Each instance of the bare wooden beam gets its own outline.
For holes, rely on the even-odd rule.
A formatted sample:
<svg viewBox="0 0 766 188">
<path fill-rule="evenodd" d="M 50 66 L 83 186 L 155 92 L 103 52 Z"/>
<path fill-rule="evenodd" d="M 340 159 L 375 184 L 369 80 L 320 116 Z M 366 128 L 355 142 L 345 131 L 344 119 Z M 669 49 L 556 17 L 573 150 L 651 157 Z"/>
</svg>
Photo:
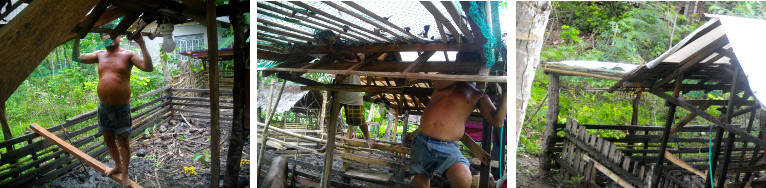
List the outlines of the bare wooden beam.
<svg viewBox="0 0 766 188">
<path fill-rule="evenodd" d="M 670 130 L 670 131 L 669 135 L 672 136 L 673 135 L 684 126 L 696 118 L 699 115 L 692 113 L 690 113 L 683 119 L 678 123 L 673 126 Z M 700 106 L 700 109 L 704 111 L 705 110 L 711 106 L 709 100 L 708 103 L 706 103 Z"/>
<path fill-rule="evenodd" d="M 464 134 L 460 140 L 466 147 L 468 147 L 473 156 L 478 158 L 481 162 L 481 163 L 485 165 L 489 165 L 490 159 L 490 155 L 479 146 L 475 142 L 472 138 L 465 133 Z"/>
<path fill-rule="evenodd" d="M 290 1 L 290 3 L 294 4 L 300 7 L 308 10 L 323 16 L 327 17 L 336 21 L 344 24 L 348 26 L 356 28 L 367 33 L 371 34 L 373 35 L 366 35 L 369 36 L 367 37 L 372 36 L 371 38 L 376 39 L 383 39 L 386 41 L 394 43 L 397 42 L 393 40 L 388 38 L 376 35 L 373 31 L 370 30 L 357 25 L 345 20 L 323 11 L 310 6 L 302 2 L 296 1 Z M 378 41 L 383 42 L 385 41 L 378 40 Z"/>
<path fill-rule="evenodd" d="M 134 40 L 136 36 L 137 37 L 142 37 L 142 33 L 141 32 L 149 23 L 146 22 L 142 19 L 138 19 L 138 21 L 135 25 L 135 29 L 134 32 L 130 33 L 127 38 L 130 40 Z"/>
<path fill-rule="evenodd" d="M 337 32 L 343 37 L 349 36 L 354 38 L 361 42 L 371 43 L 372 41 L 361 36 L 357 34 L 346 32 L 337 28 L 342 28 L 342 26 L 332 26 L 303 17 L 302 16 L 294 15 L 284 11 L 259 2 L 258 1 L 257 7 L 277 13 L 287 17 L 294 18 L 306 22 L 316 25 L 325 29 L 329 29 Z M 323 21 L 327 23 L 335 23 L 329 21 L 324 18 L 318 17 L 314 17 L 318 20 Z M 283 4 L 276 2 L 269 2 L 278 5 L 283 5 Z M 265 11 L 259 11 L 259 14 L 269 15 L 261 12 Z M 291 10 L 295 12 L 303 13 L 302 11 Z M 287 9 L 291 9 L 291 7 Z M 273 17 L 277 15 L 271 16 Z"/>
<path fill-rule="evenodd" d="M 436 51 L 427 51 L 422 54 L 411 64 L 403 71 L 404 73 L 417 72 L 422 64 L 428 60 L 435 52 Z"/>
<path fill-rule="evenodd" d="M 470 31 L 467 27 L 465 21 L 464 23 L 462 19 L 458 13 L 458 11 L 451 1 L 441 1 L 442 4 L 450 15 L 455 23 L 457 24 L 463 35 L 465 35 L 466 39 L 469 43 L 474 43 L 474 38 Z"/>
<path fill-rule="evenodd" d="M 442 24 L 447 27 L 447 28 L 455 37 L 458 43 L 462 43 L 462 37 L 460 37 L 460 34 L 444 15 L 438 10 L 432 2 L 428 1 L 420 1 L 420 2 L 434 17 L 436 21 L 441 23 Z"/>
<path fill-rule="evenodd" d="M 328 1 L 320 1 L 340 11 L 355 17 L 365 22 L 385 31 L 389 33 L 395 37 L 409 44 L 413 43 L 408 39 L 407 39 L 396 33 L 386 27 L 379 24 L 360 15 L 355 13 L 354 12 L 336 4 L 332 2 Z M 380 35 L 377 33 L 372 33 L 375 35 Z"/>
<path fill-rule="evenodd" d="M 285 43 L 291 42 L 297 44 L 303 44 L 306 42 L 291 39 L 280 37 L 274 34 L 270 33 L 268 33 L 257 31 L 258 37 L 262 37 L 262 36 L 266 37 L 270 37 L 268 39 L 276 40 L 280 40 L 285 41 Z"/>
<path fill-rule="evenodd" d="M 76 157 L 81 161 L 92 167 L 97 171 L 106 176 L 106 170 L 109 169 L 108 167 L 96 159 L 61 139 L 47 130 L 43 128 L 38 125 L 33 123 L 29 128 L 38 134 L 47 139 L 69 153 Z M 122 180 L 122 172 L 117 172 L 108 177 L 121 184 Z M 135 182 L 131 180 L 131 187 L 139 188 L 142 187 Z"/>
<path fill-rule="evenodd" d="M 687 163 L 681 159 L 671 154 L 670 152 L 666 151 L 665 150 L 664 157 L 667 159 L 671 162 L 679 166 L 684 169 L 688 170 L 688 171 L 693 173 L 704 179 L 706 177 L 704 173 L 698 170 Z"/>
<path fill-rule="evenodd" d="M 337 91 L 356 92 L 377 93 L 398 94 L 421 95 L 429 95 L 433 93 L 433 88 L 408 87 L 390 86 L 379 86 L 357 85 L 317 85 L 313 86 L 301 86 L 300 89 L 304 90 Z"/>
<path fill-rule="evenodd" d="M 277 23 L 273 22 L 263 19 L 257 18 L 257 22 L 262 23 L 268 26 L 272 26 L 297 33 L 302 34 L 306 36 L 313 37 L 314 35 L 314 34 L 287 26 Z"/>
<path fill-rule="evenodd" d="M 262 26 L 257 29 L 273 33 L 278 34 L 289 36 L 295 38 L 304 40 L 318 44 L 319 44 L 319 41 L 315 40 L 315 39 L 288 32 L 275 29 L 263 26 Z"/>
<path fill-rule="evenodd" d="M 481 46 L 474 44 L 459 44 L 449 43 L 445 44 L 441 43 L 430 43 L 426 44 L 395 44 L 377 45 L 355 46 L 340 46 L 331 48 L 324 46 L 311 47 L 303 49 L 292 49 L 285 52 L 288 54 L 316 54 L 339 53 L 364 53 L 387 52 L 416 51 L 465 51 L 476 52 L 481 50 Z"/>
<path fill-rule="evenodd" d="M 701 110 L 686 102 L 673 97 L 663 92 L 656 91 L 652 91 L 652 93 L 666 100 L 694 113 L 718 126 L 747 140 L 754 143 L 760 147 L 766 148 L 766 142 L 744 131 L 729 124 L 726 124 L 717 119 L 717 118 L 706 112 Z"/>
<path fill-rule="evenodd" d="M 129 27 L 139 18 L 140 12 L 130 11 L 132 12 L 128 12 L 128 13 L 122 20 L 109 34 L 111 39 L 114 40 L 121 34 L 126 32 Z"/>
<path fill-rule="evenodd" d="M 422 43 L 426 43 L 426 41 L 419 37 L 407 31 L 396 25 L 385 19 L 374 13 L 359 5 L 352 1 L 344 1 L 342 2 L 361 12 L 397 30 L 408 35 L 418 42 Z"/>
<path fill-rule="evenodd" d="M 114 0 L 101 0 L 92 10 L 91 12 L 86 18 L 83 22 L 81 22 L 77 29 L 76 28 L 78 34 L 76 38 L 81 39 L 85 37 L 90 29 L 91 28 L 93 27 L 97 20 L 105 11 L 108 6 Z"/>
<path fill-rule="evenodd" d="M 724 33 L 723 29 L 715 29 L 689 44 L 688 48 L 694 47 L 694 45 L 703 45 L 701 43 L 705 43 L 708 41 L 713 41 L 691 55 L 682 61 L 668 74 L 661 80 L 656 83 L 655 86 L 657 88 L 669 82 L 675 78 L 689 70 L 693 65 L 697 65 L 700 61 L 707 57 L 707 55 L 712 53 L 724 47 L 728 43 L 728 39 L 724 37 Z"/>
</svg>

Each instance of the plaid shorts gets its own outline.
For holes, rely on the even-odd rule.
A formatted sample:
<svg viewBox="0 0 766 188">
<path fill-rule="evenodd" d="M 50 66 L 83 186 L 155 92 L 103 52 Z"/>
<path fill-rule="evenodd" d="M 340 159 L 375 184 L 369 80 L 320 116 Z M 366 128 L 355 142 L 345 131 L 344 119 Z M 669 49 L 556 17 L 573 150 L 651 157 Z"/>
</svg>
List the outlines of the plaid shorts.
<svg viewBox="0 0 766 188">
<path fill-rule="evenodd" d="M 362 125 L 365 121 L 364 122 L 364 117 L 362 109 L 362 105 L 347 105 L 343 104 L 343 106 L 346 118 L 346 123 L 352 126 L 358 126 Z"/>
</svg>

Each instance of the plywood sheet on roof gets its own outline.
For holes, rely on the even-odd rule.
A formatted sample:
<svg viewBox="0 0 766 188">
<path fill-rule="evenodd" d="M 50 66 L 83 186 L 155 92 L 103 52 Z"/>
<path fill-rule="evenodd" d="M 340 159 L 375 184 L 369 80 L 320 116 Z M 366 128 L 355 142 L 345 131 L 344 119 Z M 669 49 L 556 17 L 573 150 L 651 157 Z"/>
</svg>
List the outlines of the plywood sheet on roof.
<svg viewBox="0 0 766 188">
<path fill-rule="evenodd" d="M 766 67 L 766 54 L 762 45 L 766 44 L 766 35 L 763 34 L 766 32 L 766 20 L 761 20 L 735 17 L 719 15 L 709 15 L 707 16 L 718 17 L 720 20 L 739 63 L 748 79 L 750 87 L 755 97 L 759 99 L 762 109 L 766 109 L 764 103 L 766 99 L 766 84 L 762 84 L 766 79 L 766 74 L 761 73 Z"/>
</svg>

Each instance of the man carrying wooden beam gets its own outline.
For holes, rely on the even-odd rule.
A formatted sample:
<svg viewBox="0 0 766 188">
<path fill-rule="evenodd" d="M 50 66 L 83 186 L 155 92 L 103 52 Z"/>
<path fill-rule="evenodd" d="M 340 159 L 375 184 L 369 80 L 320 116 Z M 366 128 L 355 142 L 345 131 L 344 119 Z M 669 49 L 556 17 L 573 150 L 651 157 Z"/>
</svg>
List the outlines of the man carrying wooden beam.
<svg viewBox="0 0 766 188">
<path fill-rule="evenodd" d="M 134 39 L 138 44 L 142 51 L 142 57 L 132 51 L 120 48 L 120 40 L 121 36 L 117 36 L 112 43 L 106 46 L 106 50 L 100 50 L 90 53 L 84 54 L 80 54 L 79 49 L 79 40 L 75 40 L 72 57 L 76 61 L 86 64 L 98 64 L 99 83 L 98 81 L 97 91 L 100 102 L 98 108 L 99 132 L 103 133 L 105 143 L 111 156 L 115 163 L 115 167 L 107 170 L 106 175 L 109 176 L 118 172 L 122 173 L 121 184 L 125 187 L 130 187 L 130 182 L 128 170 L 130 159 L 129 137 L 131 133 L 131 129 L 132 123 L 130 115 L 130 96 L 131 92 L 130 85 L 130 76 L 132 67 L 134 66 L 145 72 L 149 72 L 153 71 L 153 66 L 152 61 L 142 37 L 140 35 Z M 102 38 L 105 43 L 108 42 L 109 35 L 104 35 Z M 120 147 L 118 148 L 115 142 L 115 135 Z"/>
<path fill-rule="evenodd" d="M 501 104 L 497 109 L 484 91 L 477 89 L 473 83 L 450 81 L 432 81 L 435 90 L 420 120 L 421 124 L 416 133 L 412 144 L 410 169 L 415 175 L 413 181 L 414 187 L 430 187 L 430 179 L 434 170 L 448 178 L 452 187 L 471 187 L 472 178 L 468 161 L 462 154 L 457 143 L 464 135 L 466 121 L 474 109 L 478 108 L 485 120 L 495 127 L 503 127 L 507 109 L 505 88 L 503 86 Z"/>
</svg>

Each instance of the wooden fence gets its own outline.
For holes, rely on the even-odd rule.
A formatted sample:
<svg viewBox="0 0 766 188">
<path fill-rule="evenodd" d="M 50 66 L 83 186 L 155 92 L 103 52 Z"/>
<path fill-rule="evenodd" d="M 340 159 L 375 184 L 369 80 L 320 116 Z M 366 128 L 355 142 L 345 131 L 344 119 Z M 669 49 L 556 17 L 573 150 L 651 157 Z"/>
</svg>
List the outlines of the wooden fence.
<svg viewBox="0 0 766 188">
<path fill-rule="evenodd" d="M 0 155 L 0 187 L 25 187 L 38 186 L 62 175 L 73 169 L 81 166 L 81 162 L 71 155 L 35 133 L 30 131 L 26 134 L 0 142 L 0 148 L 15 148 Z M 141 96 L 141 98 L 148 97 L 151 101 L 131 108 L 131 113 L 133 124 L 131 136 L 136 136 L 152 126 L 178 116 L 182 113 L 190 114 L 184 118 L 209 119 L 209 110 L 199 110 L 210 106 L 199 103 L 209 101 L 209 98 L 195 97 L 175 97 L 173 93 L 186 92 L 208 93 L 209 89 L 180 89 L 164 87 Z M 99 159 L 105 155 L 107 149 L 101 136 L 97 130 L 97 111 L 93 110 L 68 119 L 64 123 L 47 128 L 48 131 L 63 139 L 89 155 Z M 231 100 L 222 99 L 220 105 L 221 109 L 230 109 L 233 105 Z M 220 113 L 227 118 L 221 118 L 222 121 L 231 121 L 231 113 Z M 222 95 L 232 95 L 231 90 L 221 90 Z M 179 108 L 183 106 L 197 107 L 197 109 L 191 109 Z"/>
<path fill-rule="evenodd" d="M 554 159 L 559 165 L 569 173 L 573 175 L 584 174 L 583 184 L 590 187 L 598 187 L 594 181 L 595 177 L 600 173 L 605 175 L 623 187 L 644 187 L 649 182 L 648 178 L 651 177 L 650 168 L 636 161 L 632 160 L 630 156 L 626 155 L 620 150 L 616 149 L 616 145 L 594 134 L 590 134 L 585 127 L 580 125 L 574 120 L 568 119 L 566 126 L 564 130 L 566 139 L 563 143 L 563 150 L 560 156 Z"/>
</svg>

